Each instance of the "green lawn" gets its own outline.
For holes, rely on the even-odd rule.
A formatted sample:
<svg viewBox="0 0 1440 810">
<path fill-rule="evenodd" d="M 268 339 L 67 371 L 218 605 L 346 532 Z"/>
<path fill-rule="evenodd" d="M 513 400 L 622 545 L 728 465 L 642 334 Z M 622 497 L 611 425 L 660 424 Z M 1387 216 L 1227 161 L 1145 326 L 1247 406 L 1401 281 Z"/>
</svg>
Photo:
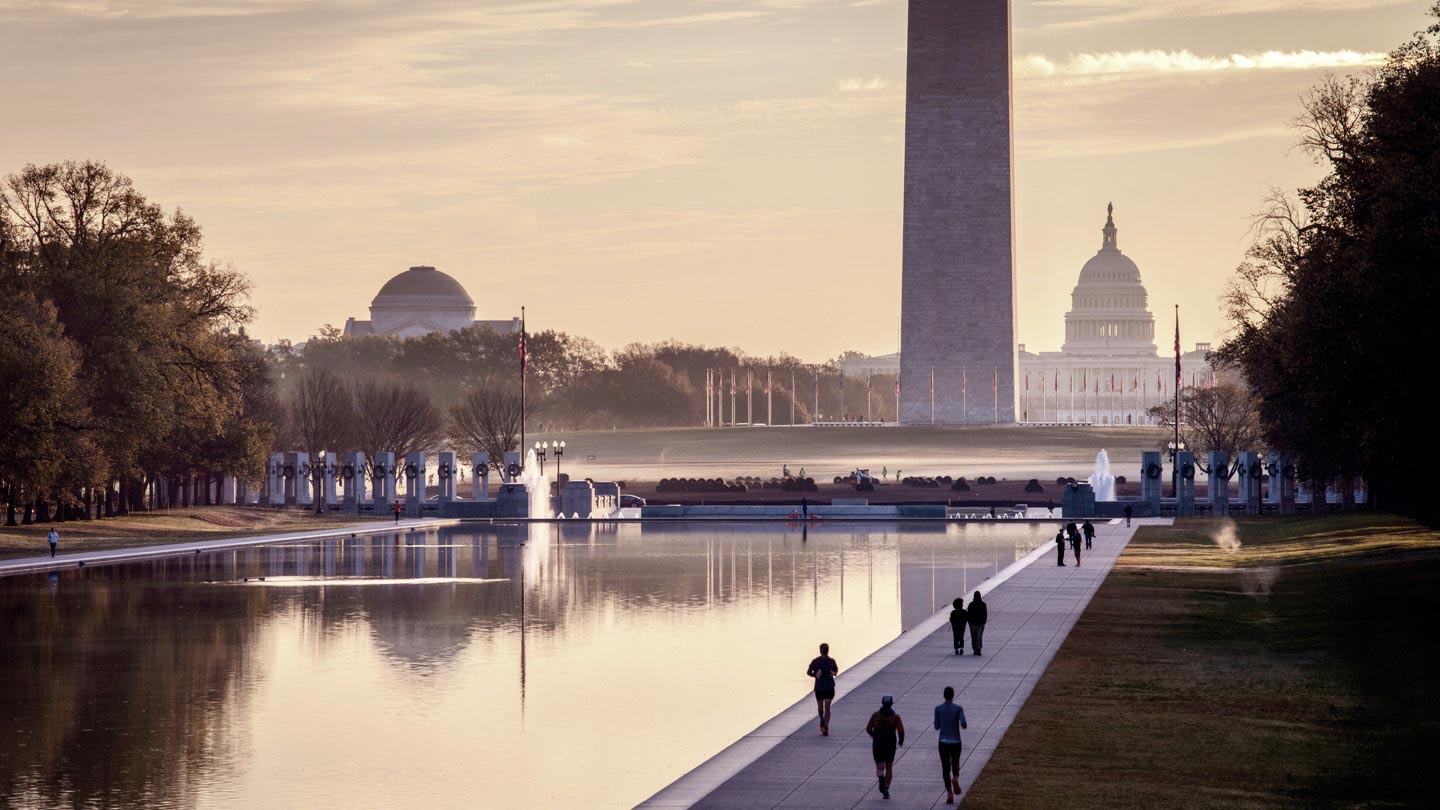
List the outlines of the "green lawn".
<svg viewBox="0 0 1440 810">
<path fill-rule="evenodd" d="M 1440 533 L 1391 516 L 1348 515 L 1242 521 L 1230 536 L 1222 520 L 1190 520 L 1172 528 L 1142 528 L 1067 639 L 964 803 L 984 808 L 1351 807 L 1433 806 L 1440 779 L 1431 763 L 1440 744 L 1440 635 L 1435 628 L 1440 605 Z"/>
</svg>

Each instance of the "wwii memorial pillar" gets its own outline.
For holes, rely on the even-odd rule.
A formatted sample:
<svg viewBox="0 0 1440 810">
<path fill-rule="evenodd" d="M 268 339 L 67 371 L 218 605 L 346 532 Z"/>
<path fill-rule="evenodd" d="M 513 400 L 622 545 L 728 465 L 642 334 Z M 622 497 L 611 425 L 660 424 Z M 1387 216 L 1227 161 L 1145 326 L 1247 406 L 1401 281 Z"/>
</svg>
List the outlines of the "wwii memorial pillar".
<svg viewBox="0 0 1440 810">
<path fill-rule="evenodd" d="M 930 424 L 933 380 L 934 424 L 1014 423 L 1016 415 L 1016 305 L 1013 231 L 1010 0 L 909 0 L 902 280 L 900 422 L 908 424 Z"/>
</svg>

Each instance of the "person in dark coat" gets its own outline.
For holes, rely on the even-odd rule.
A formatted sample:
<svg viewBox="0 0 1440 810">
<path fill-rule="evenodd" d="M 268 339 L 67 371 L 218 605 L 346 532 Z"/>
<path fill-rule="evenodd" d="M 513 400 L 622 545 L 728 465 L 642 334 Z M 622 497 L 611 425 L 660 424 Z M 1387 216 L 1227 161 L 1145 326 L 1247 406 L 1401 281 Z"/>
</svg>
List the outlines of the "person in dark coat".
<svg viewBox="0 0 1440 810">
<path fill-rule="evenodd" d="M 889 695 L 883 695 L 881 709 L 873 713 L 866 727 L 866 733 L 872 737 L 872 750 L 880 792 L 885 799 L 889 799 L 889 789 L 893 775 L 893 763 L 898 746 L 903 746 L 905 733 L 903 723 L 900 717 L 893 709 L 893 698 Z"/>
<path fill-rule="evenodd" d="M 1081 565 L 1081 550 L 1082 538 L 1080 532 L 1073 522 L 1070 526 L 1070 534 L 1069 539 L 1075 560 L 1075 566 Z"/>
<path fill-rule="evenodd" d="M 1088 519 L 1083 522 L 1082 528 L 1085 540 L 1084 544 L 1086 551 L 1091 550 L 1093 540 L 1095 536 L 1096 532 L 1094 525 Z"/>
<path fill-rule="evenodd" d="M 949 620 L 952 630 L 954 654 L 963 655 L 965 629 L 968 621 L 967 613 L 964 607 L 962 598 L 955 598 L 952 603 L 953 609 L 950 615 Z"/>
<path fill-rule="evenodd" d="M 1124 516 L 1126 520 L 1126 526 L 1130 527 L 1133 514 L 1133 507 L 1127 504 L 1124 509 Z"/>
<path fill-rule="evenodd" d="M 1064 558 L 1065 552 L 1065 532 L 1063 526 L 1057 533 L 1055 540 L 1057 548 L 1057 566 L 1061 567 L 1065 566 Z"/>
<path fill-rule="evenodd" d="M 969 624 L 973 654 L 977 656 L 981 655 L 984 629 L 988 619 L 988 607 L 981 597 L 981 593 L 977 590 L 974 594 L 971 604 L 967 612 L 967 616 Z"/>
</svg>

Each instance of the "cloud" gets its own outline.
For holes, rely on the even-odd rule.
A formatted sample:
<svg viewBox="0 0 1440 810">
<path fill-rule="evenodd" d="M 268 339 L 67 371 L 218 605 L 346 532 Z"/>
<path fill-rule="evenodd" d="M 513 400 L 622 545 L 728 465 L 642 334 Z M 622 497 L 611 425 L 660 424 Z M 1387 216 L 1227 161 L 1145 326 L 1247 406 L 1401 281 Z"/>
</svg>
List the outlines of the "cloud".
<svg viewBox="0 0 1440 810">
<path fill-rule="evenodd" d="M 1411 0 L 1168 0 L 1162 3 L 1155 0 L 1033 0 L 1033 5 L 1037 10 L 1072 14 L 1076 17 L 1045 24 L 1044 28 L 1074 28 L 1110 24 L 1167 19 L 1186 19 L 1271 13 L 1341 12 L 1408 5 Z"/>
<path fill-rule="evenodd" d="M 890 86 L 890 82 L 880 77 L 874 77 L 867 79 L 855 77 L 842 79 L 837 85 L 837 89 L 843 93 L 847 93 L 884 90 Z"/>
<path fill-rule="evenodd" d="M 1135 50 L 1122 52 L 1072 54 L 1066 61 L 1057 62 L 1044 55 L 1030 54 L 1015 60 L 1015 73 L 1017 78 L 1144 76 L 1187 73 L 1216 74 L 1229 72 L 1367 67 L 1382 64 L 1388 55 L 1378 52 L 1340 51 L 1271 51 L 1223 56 L 1201 56 L 1188 51 Z"/>
</svg>

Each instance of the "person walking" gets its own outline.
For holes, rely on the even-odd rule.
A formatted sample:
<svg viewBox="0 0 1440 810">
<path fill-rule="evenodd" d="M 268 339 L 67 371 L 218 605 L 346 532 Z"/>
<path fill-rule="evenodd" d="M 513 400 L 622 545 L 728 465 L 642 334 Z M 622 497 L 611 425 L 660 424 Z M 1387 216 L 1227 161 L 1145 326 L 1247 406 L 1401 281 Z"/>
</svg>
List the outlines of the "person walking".
<svg viewBox="0 0 1440 810">
<path fill-rule="evenodd" d="M 53 527 L 48 533 L 47 538 L 49 544 L 51 559 L 56 556 L 59 538 L 58 532 Z"/>
<path fill-rule="evenodd" d="M 398 525 L 403 508 L 400 502 L 398 501 L 393 503 L 392 508 L 395 524 Z"/>
<path fill-rule="evenodd" d="M 955 598 L 952 603 L 953 609 L 949 618 L 952 631 L 954 652 L 955 655 L 963 655 L 965 629 L 968 621 L 966 611 L 963 605 L 963 598 Z"/>
<path fill-rule="evenodd" d="M 939 733 L 939 751 L 942 767 L 942 777 L 947 795 L 946 804 L 953 804 L 955 796 L 960 794 L 959 774 L 962 743 L 959 732 L 963 728 L 968 728 L 963 708 L 954 702 L 954 687 L 946 686 L 943 691 L 944 702 L 934 708 L 934 727 Z"/>
<path fill-rule="evenodd" d="M 802 509 L 802 520 L 808 520 L 808 496 L 802 495 L 802 501 L 801 505 Z"/>
<path fill-rule="evenodd" d="M 900 717 L 893 709 L 893 696 L 883 695 L 881 708 L 872 714 L 866 727 L 866 733 L 872 737 L 872 752 L 876 767 L 876 774 L 880 792 L 883 798 L 890 799 L 889 789 L 893 776 L 893 763 L 898 745 L 903 747 L 904 737 L 904 726 Z"/>
<path fill-rule="evenodd" d="M 983 634 L 988 618 L 988 607 L 981 597 L 981 593 L 977 589 L 974 593 L 970 606 L 967 611 L 973 654 L 977 656 L 982 655 Z"/>
<path fill-rule="evenodd" d="M 1057 566 L 1061 567 L 1065 567 L 1064 556 L 1065 558 L 1065 548 L 1066 536 L 1063 526 L 1056 534 L 1055 541 L 1057 548 Z"/>
<path fill-rule="evenodd" d="M 1132 506 L 1127 504 L 1124 509 L 1124 516 L 1126 520 L 1126 526 L 1130 528 L 1133 514 L 1133 510 Z"/>
<path fill-rule="evenodd" d="M 1083 522 L 1082 528 L 1085 540 L 1084 545 L 1087 551 L 1091 550 L 1093 540 L 1095 536 L 1096 532 L 1094 525 L 1088 519 Z"/>
<path fill-rule="evenodd" d="M 807 670 L 807 675 L 815 679 L 814 692 L 817 703 L 820 731 L 823 736 L 828 736 L 828 727 L 831 715 L 831 705 L 835 692 L 835 678 L 838 674 L 838 664 L 829 655 L 829 643 L 821 643 L 819 647 L 820 655 L 812 660 Z"/>
<path fill-rule="evenodd" d="M 1048 516 L 1053 517 L 1053 512 L 1054 508 L 1053 499 L 1049 499 L 1047 502 L 1047 506 Z"/>
</svg>

